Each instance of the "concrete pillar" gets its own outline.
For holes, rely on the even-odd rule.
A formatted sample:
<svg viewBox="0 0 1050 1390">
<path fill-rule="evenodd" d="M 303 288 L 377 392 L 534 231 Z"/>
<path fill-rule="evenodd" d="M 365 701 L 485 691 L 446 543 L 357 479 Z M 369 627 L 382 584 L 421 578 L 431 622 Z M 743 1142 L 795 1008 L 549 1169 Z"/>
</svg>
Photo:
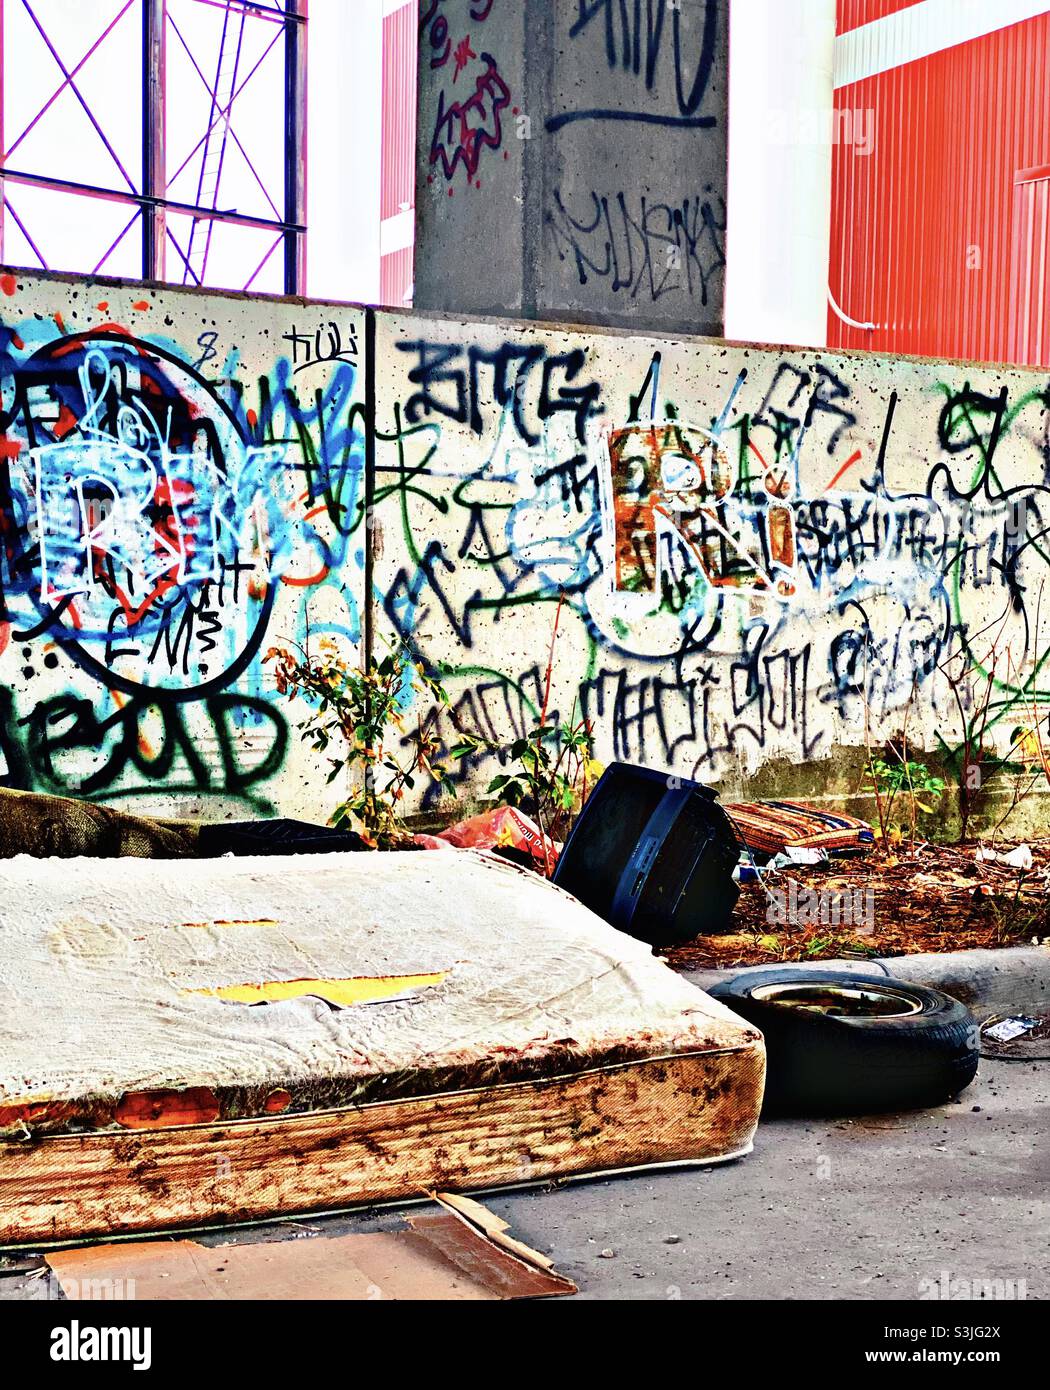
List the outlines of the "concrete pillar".
<svg viewBox="0 0 1050 1390">
<path fill-rule="evenodd" d="M 732 0 L 730 27 L 729 163 L 728 200 L 732 236 L 726 275 L 726 336 L 736 340 L 821 346 L 826 342 L 832 157 L 835 0 Z"/>
<path fill-rule="evenodd" d="M 725 262 L 728 0 L 420 0 L 419 135 L 415 303 L 421 308 L 476 314 L 512 315 L 701 334 L 722 332 Z"/>
</svg>

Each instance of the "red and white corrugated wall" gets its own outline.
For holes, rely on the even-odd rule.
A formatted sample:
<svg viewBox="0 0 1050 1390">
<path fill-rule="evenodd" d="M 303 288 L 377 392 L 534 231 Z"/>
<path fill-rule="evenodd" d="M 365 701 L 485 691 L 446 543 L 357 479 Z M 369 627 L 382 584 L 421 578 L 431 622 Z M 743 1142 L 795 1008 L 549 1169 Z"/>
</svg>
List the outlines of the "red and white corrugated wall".
<svg viewBox="0 0 1050 1390">
<path fill-rule="evenodd" d="M 1046 0 L 837 0 L 834 79 L 836 141 L 833 147 L 828 343 L 833 346 L 1050 365 L 1050 7 Z"/>
</svg>

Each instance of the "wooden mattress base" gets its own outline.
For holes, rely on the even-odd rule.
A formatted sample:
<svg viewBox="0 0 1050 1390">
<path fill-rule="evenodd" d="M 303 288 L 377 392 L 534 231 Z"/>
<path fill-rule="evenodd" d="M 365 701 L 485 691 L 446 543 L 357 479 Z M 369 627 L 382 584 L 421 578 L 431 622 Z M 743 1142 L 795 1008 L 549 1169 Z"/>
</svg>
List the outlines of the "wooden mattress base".
<svg viewBox="0 0 1050 1390">
<path fill-rule="evenodd" d="M 0 1142 L 0 1245 L 8 1246 L 236 1222 L 422 1196 L 432 1190 L 467 1191 L 646 1165 L 714 1161 L 749 1151 L 761 1104 L 765 1061 L 760 1041 L 740 1048 L 671 1055 L 573 1074 L 485 1088 L 281 1116 L 138 1130 L 107 1130 Z"/>
</svg>

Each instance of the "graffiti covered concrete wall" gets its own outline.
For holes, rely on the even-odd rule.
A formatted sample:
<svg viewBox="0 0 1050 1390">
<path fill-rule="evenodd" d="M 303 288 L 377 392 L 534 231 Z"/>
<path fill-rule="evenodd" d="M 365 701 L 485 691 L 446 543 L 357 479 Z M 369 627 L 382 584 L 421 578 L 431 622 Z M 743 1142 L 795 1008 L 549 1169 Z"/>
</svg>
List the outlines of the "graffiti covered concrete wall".
<svg viewBox="0 0 1050 1390">
<path fill-rule="evenodd" d="M 447 662 L 462 719 L 487 733 L 526 732 L 540 708 L 549 643 L 562 594 L 552 708 L 593 720 L 601 756 L 637 761 L 758 793 L 857 791 L 864 740 L 907 734 L 911 748 L 955 748 L 989 674 L 988 745 L 1009 746 L 1011 730 L 1028 719 L 1046 649 L 1050 442 L 1050 389 L 1039 373 L 952 364 L 514 325 L 382 316 L 376 346 L 383 365 L 379 410 L 379 510 L 385 538 L 376 581 L 388 622 L 432 662 Z"/>
<path fill-rule="evenodd" d="M 419 131 L 415 304 L 425 309 L 626 325 L 691 333 L 719 333 L 722 325 L 725 216 L 728 8 L 725 0 L 518 0 L 420 0 Z"/>
<path fill-rule="evenodd" d="M 333 637 L 350 653 L 400 636 L 446 682 L 459 723 L 505 743 L 535 725 L 556 614 L 559 622 L 550 713 L 593 720 L 599 757 L 637 760 L 732 789 L 855 792 L 864 741 L 907 732 L 911 747 L 935 750 L 955 740 L 974 707 L 956 703 L 963 668 L 991 677 L 989 740 L 1002 749 L 1038 699 L 1045 655 L 1050 387 L 1039 372 L 441 317 L 13 274 L 0 276 L 0 781 L 178 814 L 328 814 L 340 794 L 296 736 L 303 709 L 276 696 L 264 658 L 270 646 Z M 481 791 L 497 769 L 491 757 L 458 767 L 466 794 Z M 443 738 L 459 741 L 448 715 L 437 715 Z"/>
<path fill-rule="evenodd" d="M 360 641 L 363 558 L 363 320 L 357 310 L 45 278 L 11 271 L 0 285 L 0 783 L 112 801 L 142 809 L 215 817 L 316 809 L 315 787 L 292 722 L 268 688 L 263 662 L 269 642 L 329 632 L 353 647 Z"/>
</svg>

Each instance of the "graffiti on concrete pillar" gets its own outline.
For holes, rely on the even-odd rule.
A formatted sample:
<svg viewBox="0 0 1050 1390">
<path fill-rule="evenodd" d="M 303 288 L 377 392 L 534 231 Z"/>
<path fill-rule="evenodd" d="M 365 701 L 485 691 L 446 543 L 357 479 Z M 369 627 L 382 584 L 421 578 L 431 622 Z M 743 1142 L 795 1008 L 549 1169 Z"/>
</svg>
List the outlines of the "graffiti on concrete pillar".
<svg viewBox="0 0 1050 1390">
<path fill-rule="evenodd" d="M 458 15 L 441 0 L 432 0 L 420 11 L 419 28 L 423 54 L 431 71 L 440 70 L 434 120 L 429 150 L 430 180 L 437 174 L 453 193 L 458 170 L 464 171 L 463 187 L 480 187 L 479 170 L 485 151 L 499 152 L 503 147 L 505 123 L 518 112 L 512 109 L 513 96 L 496 57 L 486 50 L 482 40 L 476 52 L 470 29 L 462 26 L 472 25 L 475 36 L 490 14 L 495 0 L 469 4 L 465 15 Z"/>
</svg>

